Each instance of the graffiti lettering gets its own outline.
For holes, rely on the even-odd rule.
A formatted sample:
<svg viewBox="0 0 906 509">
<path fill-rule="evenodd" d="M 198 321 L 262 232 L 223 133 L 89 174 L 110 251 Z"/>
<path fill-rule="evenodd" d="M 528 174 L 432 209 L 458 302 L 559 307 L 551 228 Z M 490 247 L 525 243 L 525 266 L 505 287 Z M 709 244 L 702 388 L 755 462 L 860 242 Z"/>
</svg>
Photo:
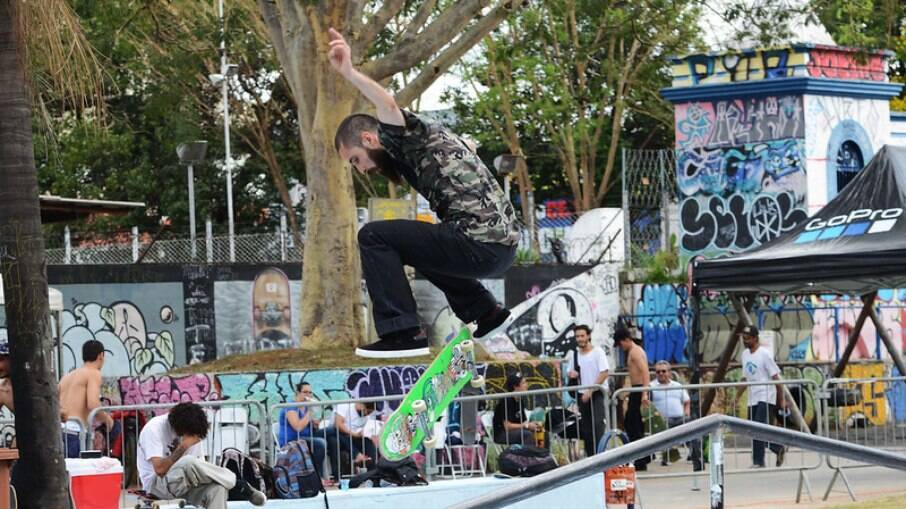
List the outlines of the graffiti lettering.
<svg viewBox="0 0 906 509">
<path fill-rule="evenodd" d="M 801 96 L 772 96 L 761 98 L 753 98 L 680 104 L 676 106 L 675 114 L 677 146 L 682 148 L 709 147 L 730 147 L 750 143 L 783 139 L 804 137 L 804 114 Z"/>
<path fill-rule="evenodd" d="M 885 71 L 884 58 L 883 54 L 872 54 L 862 57 L 850 51 L 843 51 L 832 49 L 812 49 L 809 54 L 808 69 L 809 75 L 815 77 L 858 80 L 883 81 L 887 79 Z"/>
</svg>

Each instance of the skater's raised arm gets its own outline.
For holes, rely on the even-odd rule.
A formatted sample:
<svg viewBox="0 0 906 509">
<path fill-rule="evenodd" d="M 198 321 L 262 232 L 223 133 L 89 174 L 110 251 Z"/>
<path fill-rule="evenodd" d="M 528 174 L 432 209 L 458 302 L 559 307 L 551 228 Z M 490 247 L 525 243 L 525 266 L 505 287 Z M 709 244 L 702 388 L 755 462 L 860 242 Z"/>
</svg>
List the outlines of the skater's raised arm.
<svg viewBox="0 0 906 509">
<path fill-rule="evenodd" d="M 361 73 L 352 66 L 351 49 L 341 34 L 333 28 L 329 28 L 329 34 L 330 38 L 328 56 L 331 65 L 348 81 L 353 85 L 368 99 L 373 103 L 376 109 L 378 120 L 386 124 L 401 126 L 405 125 L 405 120 L 393 96 L 386 89 L 369 77 Z"/>
</svg>

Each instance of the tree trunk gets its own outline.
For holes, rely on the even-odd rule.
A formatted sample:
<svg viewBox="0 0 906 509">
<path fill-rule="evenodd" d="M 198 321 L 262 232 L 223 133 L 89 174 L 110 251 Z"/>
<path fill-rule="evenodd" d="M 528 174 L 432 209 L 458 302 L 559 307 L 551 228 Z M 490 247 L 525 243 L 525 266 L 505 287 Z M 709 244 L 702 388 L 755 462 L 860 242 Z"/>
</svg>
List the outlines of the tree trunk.
<svg viewBox="0 0 906 509">
<path fill-rule="evenodd" d="M 332 140 L 339 123 L 351 112 L 356 92 L 334 78 L 330 86 L 322 86 L 318 93 L 318 102 L 311 132 L 303 133 L 307 176 L 306 229 L 309 233 L 306 238 L 303 261 L 301 308 L 301 339 L 303 348 L 317 349 L 341 342 L 346 345 L 357 346 L 364 334 L 363 307 L 360 260 L 357 243 L 357 223 L 352 174 L 335 152 Z M 332 72 L 324 61 L 320 73 Z"/>
<path fill-rule="evenodd" d="M 18 24 L 17 0 L 0 0 L 0 258 L 5 293 L 7 328 L 11 352 L 11 374 L 20 460 L 18 466 L 21 481 L 17 487 L 22 508 L 63 509 L 69 506 L 60 434 L 57 385 L 47 352 L 51 352 L 48 299 L 43 237 L 41 229 L 37 179 L 33 150 L 30 101 L 26 88 L 23 35 Z"/>
</svg>

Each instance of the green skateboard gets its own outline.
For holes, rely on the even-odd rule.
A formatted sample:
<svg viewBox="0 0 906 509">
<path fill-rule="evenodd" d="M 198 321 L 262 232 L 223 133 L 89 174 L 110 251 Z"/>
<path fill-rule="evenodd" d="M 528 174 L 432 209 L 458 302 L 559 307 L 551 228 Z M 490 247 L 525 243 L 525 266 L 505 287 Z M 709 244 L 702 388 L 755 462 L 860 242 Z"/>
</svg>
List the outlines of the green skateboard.
<svg viewBox="0 0 906 509">
<path fill-rule="evenodd" d="M 475 361 L 474 346 L 469 328 L 463 328 L 455 338 L 449 342 L 412 387 L 397 409 L 387 420 L 380 437 L 380 450 L 382 455 L 390 460 L 402 459 L 416 452 L 423 442 L 426 448 L 434 448 L 438 445 L 437 438 L 433 434 L 434 424 L 467 383 L 474 387 L 484 386 L 484 378 L 478 374 Z"/>
</svg>

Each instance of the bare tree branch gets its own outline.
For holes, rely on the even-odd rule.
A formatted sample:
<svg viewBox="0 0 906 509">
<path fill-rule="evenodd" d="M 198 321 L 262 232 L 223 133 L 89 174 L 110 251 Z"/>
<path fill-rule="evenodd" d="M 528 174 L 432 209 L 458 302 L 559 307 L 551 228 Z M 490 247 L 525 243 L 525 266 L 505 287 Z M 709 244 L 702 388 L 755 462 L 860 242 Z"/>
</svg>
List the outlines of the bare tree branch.
<svg viewBox="0 0 906 509">
<path fill-rule="evenodd" d="M 405 4 L 405 0 L 384 0 L 380 9 L 373 15 L 369 19 L 359 34 L 353 34 L 353 38 L 357 43 L 357 49 L 371 44 L 380 32 L 401 10 Z"/>
<path fill-rule="evenodd" d="M 401 40 L 409 39 L 417 35 L 424 26 L 427 20 L 437 3 L 437 0 L 424 0 L 415 15 L 406 28 L 402 35 Z"/>
<path fill-rule="evenodd" d="M 505 1 L 473 25 L 451 45 L 442 52 L 432 61 L 422 68 L 421 72 L 402 90 L 397 95 L 397 102 L 401 105 L 407 105 L 420 95 L 442 74 L 483 38 L 499 25 L 499 23 L 511 13 L 512 4 Z M 423 37 L 425 32 L 419 38 Z"/>
<path fill-rule="evenodd" d="M 380 58 L 369 62 L 363 65 L 362 71 L 376 80 L 381 80 L 397 73 L 411 68 L 426 60 L 464 31 L 473 18 L 480 16 L 483 9 L 487 4 L 489 0 L 463 0 L 453 6 L 448 8 L 418 36 L 401 42 L 392 52 Z M 497 6 L 488 16 L 494 16 L 501 7 Z M 502 4 L 510 5 L 509 0 Z"/>
</svg>

